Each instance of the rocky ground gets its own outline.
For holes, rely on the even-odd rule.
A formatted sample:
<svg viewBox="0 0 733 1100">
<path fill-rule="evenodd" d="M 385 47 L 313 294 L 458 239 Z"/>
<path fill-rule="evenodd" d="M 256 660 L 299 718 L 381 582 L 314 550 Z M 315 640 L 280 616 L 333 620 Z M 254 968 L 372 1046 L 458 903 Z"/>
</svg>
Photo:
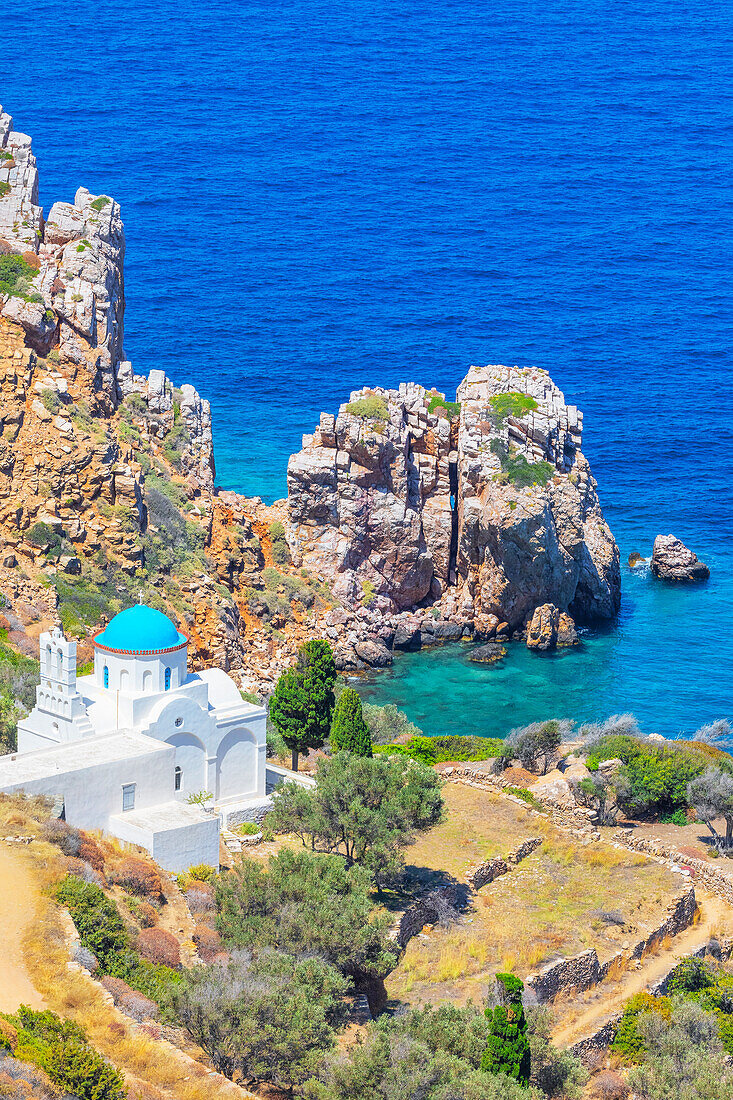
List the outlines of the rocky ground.
<svg viewBox="0 0 733 1100">
<path fill-rule="evenodd" d="M 73 203 L 54 203 L 46 219 L 38 203 L 38 175 L 30 141 L 0 108 L 0 582 L 9 636 L 21 649 L 34 653 L 36 634 L 52 620 L 84 639 L 139 593 L 174 617 L 190 637 L 192 661 L 240 671 L 243 688 L 265 694 L 306 637 L 324 634 L 333 641 L 341 669 L 377 668 L 391 662 L 393 650 L 472 637 L 484 641 L 521 636 L 539 650 L 575 642 L 575 622 L 614 616 L 619 600 L 619 551 L 604 520 L 592 475 L 581 450 L 582 418 L 543 370 L 472 366 L 453 403 L 418 385 L 354 393 L 336 416 L 325 414 L 288 467 L 288 499 L 272 506 L 216 489 L 210 408 L 191 385 L 176 388 L 160 369 L 138 376 L 124 353 L 124 231 L 119 207 L 112 197 L 79 189 Z"/>
</svg>

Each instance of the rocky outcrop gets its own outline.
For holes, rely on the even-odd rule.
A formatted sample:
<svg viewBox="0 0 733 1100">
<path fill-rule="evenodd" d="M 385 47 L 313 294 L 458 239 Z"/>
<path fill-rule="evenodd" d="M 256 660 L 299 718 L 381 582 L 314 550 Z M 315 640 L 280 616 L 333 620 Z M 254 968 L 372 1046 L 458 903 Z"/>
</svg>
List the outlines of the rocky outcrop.
<svg viewBox="0 0 733 1100">
<path fill-rule="evenodd" d="M 544 370 L 473 366 L 458 389 L 459 408 L 420 386 L 405 383 L 397 390 L 372 389 L 354 392 L 335 417 L 324 413 L 314 434 L 303 438 L 303 449 L 291 458 L 288 469 L 288 538 L 293 560 L 327 579 L 337 597 L 353 609 L 362 602 L 385 616 L 424 605 L 438 606 L 441 618 L 469 625 L 482 638 L 493 638 L 499 629 L 522 630 L 540 605 L 549 604 L 566 616 L 564 637 L 569 637 L 573 619 L 612 618 L 619 606 L 620 577 L 618 548 L 605 522 L 588 464 L 581 452 L 582 414 L 566 400 Z M 559 620 L 550 633 L 556 645 Z M 409 648 L 397 635 L 394 644 Z"/>
<path fill-rule="evenodd" d="M 658 535 L 655 540 L 651 562 L 651 573 L 657 578 L 672 582 L 694 582 L 709 579 L 710 569 L 674 535 Z"/>
</svg>

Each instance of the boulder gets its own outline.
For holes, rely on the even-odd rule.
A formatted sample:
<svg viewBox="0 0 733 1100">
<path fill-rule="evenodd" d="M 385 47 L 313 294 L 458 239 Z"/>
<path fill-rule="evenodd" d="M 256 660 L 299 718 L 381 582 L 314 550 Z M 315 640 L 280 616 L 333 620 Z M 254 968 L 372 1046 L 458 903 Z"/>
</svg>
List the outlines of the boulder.
<svg viewBox="0 0 733 1100">
<path fill-rule="evenodd" d="M 444 620 L 439 620 L 434 623 L 432 632 L 435 640 L 440 642 L 457 641 L 461 639 L 463 635 L 464 628 L 463 624 Z"/>
<path fill-rule="evenodd" d="M 574 621 L 570 615 L 564 612 L 560 614 L 558 627 L 557 642 L 557 647 L 567 647 L 579 644 L 578 637 Z"/>
<path fill-rule="evenodd" d="M 397 626 L 394 636 L 393 645 L 395 649 L 412 651 L 419 650 L 421 646 L 421 631 L 419 626 L 415 624 L 401 623 Z"/>
<path fill-rule="evenodd" d="M 371 639 L 365 639 L 357 642 L 354 647 L 354 651 L 359 659 L 371 667 L 382 668 L 392 664 L 393 660 L 393 656 L 389 649 L 378 641 Z"/>
<path fill-rule="evenodd" d="M 496 642 L 489 642 L 474 649 L 469 656 L 469 660 L 476 663 L 481 663 L 490 664 L 500 660 L 506 655 L 506 647 Z"/>
<path fill-rule="evenodd" d="M 369 592 L 385 601 L 387 612 L 412 611 L 430 595 L 437 600 L 454 591 L 461 618 L 482 641 L 523 628 L 536 607 L 549 603 L 586 620 L 613 618 L 620 604 L 619 551 L 602 513 L 591 471 L 582 453 L 582 416 L 542 369 L 490 366 L 472 367 L 458 389 L 459 411 L 431 408 L 433 394 L 414 383 L 354 392 L 334 417 L 324 413 L 313 433 L 303 436 L 303 450 L 291 457 L 288 468 L 288 540 L 294 562 L 326 580 L 336 598 L 355 609 Z M 399 629 L 396 648 L 418 648 L 418 637 Z M 425 639 L 441 637 L 434 624 L 425 630 Z"/>
<path fill-rule="evenodd" d="M 651 562 L 651 571 L 654 576 L 660 579 L 673 582 L 694 582 L 708 579 L 711 571 L 702 561 L 677 538 L 672 535 L 658 535 L 655 540 Z"/>
<path fill-rule="evenodd" d="M 341 645 L 334 648 L 333 653 L 335 666 L 337 670 L 346 672 L 359 670 L 363 665 L 352 647 L 348 645 Z"/>
<path fill-rule="evenodd" d="M 526 643 L 528 648 L 538 651 L 547 651 L 555 648 L 558 641 L 558 632 L 560 621 L 560 611 L 555 605 L 548 603 L 535 608 L 528 630 Z"/>
</svg>

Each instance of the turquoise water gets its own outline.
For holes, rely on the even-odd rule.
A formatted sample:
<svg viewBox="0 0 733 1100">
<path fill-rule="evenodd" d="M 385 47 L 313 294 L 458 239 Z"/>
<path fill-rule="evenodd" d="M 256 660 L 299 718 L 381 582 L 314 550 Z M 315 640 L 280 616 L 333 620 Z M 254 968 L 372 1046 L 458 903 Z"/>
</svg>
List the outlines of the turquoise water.
<svg viewBox="0 0 733 1100">
<path fill-rule="evenodd" d="M 505 659 L 490 666 L 469 661 L 471 645 L 461 643 L 397 656 L 393 668 L 366 684 L 355 683 L 365 701 L 378 704 L 395 703 L 427 734 L 471 734 L 502 737 L 513 727 L 549 717 L 570 718 L 579 722 L 600 720 L 614 713 L 633 712 L 646 732 L 658 732 L 670 737 L 689 734 L 714 717 L 730 717 L 730 683 L 722 683 L 718 674 L 729 669 L 728 647 L 720 640 L 720 662 L 717 668 L 711 659 L 711 640 L 685 636 L 686 630 L 704 628 L 706 614 L 714 618 L 728 579 L 715 581 L 693 591 L 661 585 L 639 568 L 623 570 L 624 596 L 619 622 L 600 632 L 583 632 L 580 647 L 549 654 L 532 653 L 521 643 L 509 643 Z"/>
<path fill-rule="evenodd" d="M 729 268 L 733 233 L 733 6 L 631 0 L 485 3 L 451 0 L 439 5 L 322 0 L 132 1 L 109 6 L 82 0 L 62 9 L 48 0 L 24 8 L 12 1 L 3 8 L 3 30 L 12 47 L 0 81 L 0 97 L 21 130 L 32 134 L 41 172 L 41 202 L 72 198 L 80 183 L 121 201 L 127 234 L 125 350 L 139 372 L 162 367 L 176 382 L 191 381 L 212 401 L 219 485 L 272 499 L 284 495 L 286 461 L 324 409 L 333 411 L 353 387 L 416 380 L 452 392 L 472 362 L 544 366 L 587 419 L 584 445 L 624 559 L 633 548 L 649 552 L 655 534 L 672 530 L 710 562 L 714 577 L 700 589 L 669 591 L 627 574 L 619 625 L 585 641 L 581 652 L 545 658 L 514 650 L 502 668 L 474 668 L 455 650 L 404 658 L 370 692 L 400 701 L 425 728 L 498 730 L 546 714 L 598 715 L 634 709 L 646 728 L 672 734 L 733 712 L 733 438 L 729 418 L 733 306 Z"/>
</svg>

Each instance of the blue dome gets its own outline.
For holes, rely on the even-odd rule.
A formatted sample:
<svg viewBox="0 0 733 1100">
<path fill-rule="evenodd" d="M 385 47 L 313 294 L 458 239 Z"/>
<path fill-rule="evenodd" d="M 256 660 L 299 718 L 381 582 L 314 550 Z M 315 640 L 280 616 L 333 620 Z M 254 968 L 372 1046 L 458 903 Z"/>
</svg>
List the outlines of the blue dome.
<svg viewBox="0 0 733 1100">
<path fill-rule="evenodd" d="M 122 652 L 157 652 L 177 647 L 186 642 L 186 638 L 166 615 L 159 611 L 142 604 L 137 604 L 117 614 L 95 639 L 95 643 L 107 649 Z"/>
</svg>

